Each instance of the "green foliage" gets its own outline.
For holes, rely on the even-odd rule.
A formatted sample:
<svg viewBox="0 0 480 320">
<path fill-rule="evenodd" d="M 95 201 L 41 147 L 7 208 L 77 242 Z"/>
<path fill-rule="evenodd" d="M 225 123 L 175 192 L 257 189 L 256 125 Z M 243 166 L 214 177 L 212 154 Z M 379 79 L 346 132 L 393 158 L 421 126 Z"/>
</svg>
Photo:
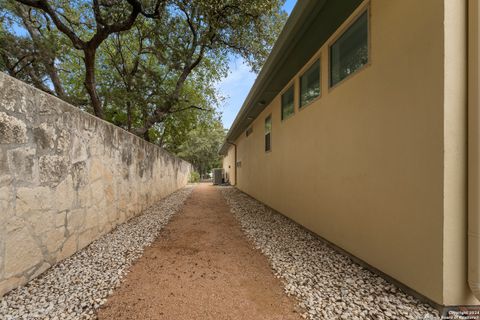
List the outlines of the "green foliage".
<svg viewBox="0 0 480 320">
<path fill-rule="evenodd" d="M 200 174 L 196 171 L 192 171 L 189 178 L 189 183 L 196 183 L 200 181 Z"/>
<path fill-rule="evenodd" d="M 25 6 L 12 1 L 0 0 L 0 71 L 6 72 L 12 76 L 31 84 L 70 103 L 80 106 L 88 104 L 81 80 L 76 73 L 83 73 L 77 61 L 81 58 L 68 40 L 53 26 L 52 22 L 38 11 L 32 10 Z M 78 65 L 73 65 L 76 60 Z"/>
<path fill-rule="evenodd" d="M 228 74 L 228 57 L 234 55 L 243 57 L 254 71 L 259 71 L 286 19 L 286 14 L 281 10 L 284 0 L 100 0 L 96 1 L 84 0 L 0 0 L 0 70 L 37 87 L 165 148 L 193 163 L 200 173 L 204 174 L 220 163 L 217 152 L 225 133 L 216 110 L 222 101 L 215 85 Z"/>
<path fill-rule="evenodd" d="M 219 118 L 213 117 L 210 121 L 201 123 L 197 126 L 188 132 L 187 136 L 183 143 L 178 148 L 177 154 L 181 157 L 190 162 L 201 175 L 202 176 L 210 172 L 214 168 L 221 166 L 221 159 L 217 152 L 224 140 L 226 132 L 221 123 Z"/>
</svg>

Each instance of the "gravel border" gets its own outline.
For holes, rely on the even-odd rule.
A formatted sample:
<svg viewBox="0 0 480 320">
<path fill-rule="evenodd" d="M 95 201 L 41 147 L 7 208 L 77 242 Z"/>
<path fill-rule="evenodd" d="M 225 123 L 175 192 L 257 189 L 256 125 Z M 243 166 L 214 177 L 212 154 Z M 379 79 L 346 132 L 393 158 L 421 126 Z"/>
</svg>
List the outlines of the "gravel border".
<svg viewBox="0 0 480 320">
<path fill-rule="evenodd" d="M 177 213 L 193 189 L 192 185 L 175 192 L 156 203 L 140 215 L 119 226 L 111 232 L 102 236 L 85 248 L 59 263 L 23 287 L 15 289 L 0 299 L 0 319 L 10 320 L 17 319 L 97 319 L 95 310 L 105 303 L 107 296 L 113 293 L 113 289 L 119 286 L 123 277 L 127 274 L 129 268 L 142 254 L 145 247 L 151 244 L 172 216 Z"/>
<path fill-rule="evenodd" d="M 233 187 L 219 187 L 231 210 L 249 239 L 268 259 L 276 276 L 282 280 L 285 292 L 296 297 L 301 307 L 305 309 L 304 318 L 319 319 L 431 319 L 440 317 L 438 311 L 407 294 L 391 283 L 354 262 L 348 257 L 333 249 L 318 237 L 283 215 L 276 213 L 261 203 Z"/>
</svg>

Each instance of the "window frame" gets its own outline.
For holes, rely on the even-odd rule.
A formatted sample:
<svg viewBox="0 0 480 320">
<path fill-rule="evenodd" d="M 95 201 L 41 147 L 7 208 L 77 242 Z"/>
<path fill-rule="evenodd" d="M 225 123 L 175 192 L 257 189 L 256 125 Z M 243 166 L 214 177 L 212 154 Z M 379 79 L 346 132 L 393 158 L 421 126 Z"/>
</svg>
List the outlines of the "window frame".
<svg viewBox="0 0 480 320">
<path fill-rule="evenodd" d="M 280 94 L 280 117 L 282 122 L 292 117 L 296 112 L 295 100 L 296 101 L 295 97 L 296 93 L 295 94 L 296 84 L 295 86 L 296 82 L 294 77 L 294 79 L 288 83 L 286 87 Z M 286 92 L 290 90 L 291 88 L 293 92 L 293 112 L 287 116 L 285 118 L 283 115 L 283 97 Z"/>
<path fill-rule="evenodd" d="M 299 111 L 305 109 L 305 108 L 313 103 L 321 97 L 323 92 L 322 87 L 322 57 L 320 54 L 318 57 L 314 57 L 312 62 L 308 64 L 304 67 L 303 71 L 298 77 L 298 107 Z M 319 87 L 320 91 L 318 95 L 313 99 L 307 103 L 303 105 L 302 104 L 302 87 L 301 83 L 302 78 L 313 66 L 313 65 L 318 62 L 319 74 Z"/>
<path fill-rule="evenodd" d="M 272 148 L 272 134 L 271 136 L 272 130 L 272 114 L 269 114 L 269 115 L 265 117 L 264 124 L 264 149 L 265 153 L 267 153 L 271 152 Z M 270 123 L 270 129 L 268 133 L 266 130 L 266 125 L 268 119 Z M 269 136 L 269 148 L 267 151 L 267 146 L 266 139 L 268 134 Z"/>
<path fill-rule="evenodd" d="M 363 8 L 362 8 L 356 13 L 348 18 L 346 21 L 350 20 L 347 24 L 339 28 L 336 32 L 337 34 L 329 41 L 327 50 L 328 58 L 328 86 L 329 92 L 349 79 L 356 75 L 360 73 L 371 65 L 372 61 L 371 38 L 371 9 L 370 2 L 367 2 Z M 334 84 L 332 84 L 332 77 L 331 48 L 349 29 L 364 13 L 366 13 L 367 19 L 367 47 L 368 51 L 367 62 L 362 66 L 341 80 Z"/>
</svg>

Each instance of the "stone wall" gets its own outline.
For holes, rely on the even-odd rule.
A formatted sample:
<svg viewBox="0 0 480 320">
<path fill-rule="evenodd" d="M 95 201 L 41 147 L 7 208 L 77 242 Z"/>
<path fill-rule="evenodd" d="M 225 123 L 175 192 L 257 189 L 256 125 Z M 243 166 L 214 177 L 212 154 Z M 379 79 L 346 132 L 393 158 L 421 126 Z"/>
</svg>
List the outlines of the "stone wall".
<svg viewBox="0 0 480 320">
<path fill-rule="evenodd" d="M 162 149 L 108 123 L 86 113 L 58 99 L 4 74 L 0 73 L 0 296 L 18 286 L 37 276 L 54 264 L 81 249 L 103 234 L 136 215 L 156 201 L 186 184 L 191 170 L 190 164 L 171 155 Z"/>
</svg>

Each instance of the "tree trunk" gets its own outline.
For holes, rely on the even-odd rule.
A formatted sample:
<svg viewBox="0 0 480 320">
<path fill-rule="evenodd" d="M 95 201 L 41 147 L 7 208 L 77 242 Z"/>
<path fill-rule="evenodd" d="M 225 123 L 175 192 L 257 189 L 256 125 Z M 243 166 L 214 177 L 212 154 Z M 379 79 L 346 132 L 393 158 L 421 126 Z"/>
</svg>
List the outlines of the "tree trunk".
<svg viewBox="0 0 480 320">
<path fill-rule="evenodd" d="M 127 129 L 130 133 L 132 130 L 131 131 L 132 126 L 132 121 L 131 106 L 131 102 L 129 99 L 126 104 L 127 104 Z"/>
<path fill-rule="evenodd" d="M 93 109 L 96 116 L 102 119 L 104 118 L 104 116 L 102 104 L 97 92 L 96 88 L 95 71 L 95 61 L 96 49 L 88 48 L 84 50 L 85 57 L 84 59 L 86 72 L 85 77 L 85 81 L 84 83 L 87 91 L 90 97 Z"/>
<path fill-rule="evenodd" d="M 54 87 L 55 92 L 59 98 L 65 101 L 70 102 L 61 82 L 60 78 L 55 67 L 54 62 L 53 60 L 45 64 L 47 72 L 51 80 Z"/>
</svg>

